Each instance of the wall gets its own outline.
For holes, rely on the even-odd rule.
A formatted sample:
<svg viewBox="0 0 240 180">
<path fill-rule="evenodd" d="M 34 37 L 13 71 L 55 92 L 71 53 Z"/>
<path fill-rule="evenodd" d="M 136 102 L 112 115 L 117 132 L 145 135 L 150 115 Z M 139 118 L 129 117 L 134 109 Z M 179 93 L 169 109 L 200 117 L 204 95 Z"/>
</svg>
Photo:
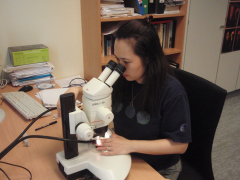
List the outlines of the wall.
<svg viewBox="0 0 240 180">
<path fill-rule="evenodd" d="M 84 73 L 83 66 L 82 43 L 82 36 L 81 19 L 80 4 L 80 0 L 1 0 L 0 3 L 0 66 L 10 62 L 7 50 L 8 47 L 15 46 L 37 44 L 45 44 L 49 49 L 50 62 L 56 67 L 53 74 L 57 79 L 80 75 L 83 77 Z"/>
<path fill-rule="evenodd" d="M 215 84 L 218 65 L 221 46 L 223 35 L 223 29 L 218 28 L 225 23 L 225 20 L 227 8 L 227 0 L 191 0 L 188 13 L 189 18 L 188 21 L 187 33 L 185 45 L 185 56 L 183 62 L 183 69 L 206 79 L 214 83 Z"/>
<path fill-rule="evenodd" d="M 229 92 L 234 90 L 239 89 L 240 83 L 239 75 L 240 63 L 239 56 L 240 58 L 240 51 L 238 51 L 221 54 L 222 44 L 224 32 L 224 28 L 220 27 L 225 25 L 226 15 L 227 15 L 228 1 L 226 0 L 190 0 L 189 2 L 190 4 L 188 12 L 188 22 L 186 34 L 185 48 L 185 52 L 182 65 L 183 69 L 206 79 L 216 84 L 225 89 Z"/>
</svg>

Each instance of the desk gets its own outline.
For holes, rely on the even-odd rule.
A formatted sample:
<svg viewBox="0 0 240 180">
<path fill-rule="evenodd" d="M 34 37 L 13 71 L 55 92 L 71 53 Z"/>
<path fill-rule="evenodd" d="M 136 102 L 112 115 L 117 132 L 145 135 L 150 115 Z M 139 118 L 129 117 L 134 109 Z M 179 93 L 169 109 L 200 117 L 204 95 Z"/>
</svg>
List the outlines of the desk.
<svg viewBox="0 0 240 180">
<path fill-rule="evenodd" d="M 25 147 L 22 142 L 13 148 L 2 160 L 6 162 L 15 164 L 20 165 L 30 170 L 32 174 L 34 180 L 43 180 L 47 179 L 56 180 L 65 180 L 64 176 L 63 176 L 58 167 L 56 160 L 56 153 L 57 153 L 63 150 L 63 142 L 59 141 L 43 139 L 33 139 L 29 139 L 30 143 L 30 147 Z M 8 146 L 27 126 L 30 122 L 25 119 L 20 113 L 7 102 L 3 100 L 1 107 L 6 113 L 6 117 L 0 125 L 0 152 Z M 164 178 L 143 160 L 132 157 L 132 164 L 130 172 L 126 180 L 144 180 L 148 179 L 155 180 L 164 180 Z M 41 118 L 33 124 L 31 128 L 27 132 L 28 135 L 44 135 L 49 136 L 62 137 L 62 123 L 60 118 L 56 119 L 59 122 L 56 124 L 42 129 L 38 131 L 34 130 L 39 127 L 47 124 L 53 121 L 53 115 L 57 113 L 55 109 L 50 116 Z M 26 180 L 30 177 L 28 172 L 21 168 L 10 166 L 0 163 L 0 167 L 6 172 L 11 179 Z M 0 93 L 18 91 L 19 87 L 12 87 L 11 85 L 7 85 L 4 89 L 0 90 Z M 40 91 L 36 88 L 32 89 L 34 90 L 26 93 L 33 97 L 40 102 L 42 102 L 34 95 Z M 0 171 L 0 179 L 3 180 L 7 179 L 5 175 Z"/>
</svg>

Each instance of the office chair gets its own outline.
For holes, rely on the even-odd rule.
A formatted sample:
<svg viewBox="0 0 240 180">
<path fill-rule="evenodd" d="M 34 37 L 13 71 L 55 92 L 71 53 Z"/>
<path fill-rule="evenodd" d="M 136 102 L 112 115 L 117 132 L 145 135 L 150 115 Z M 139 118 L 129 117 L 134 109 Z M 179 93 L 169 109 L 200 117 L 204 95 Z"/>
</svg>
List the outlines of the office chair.
<svg viewBox="0 0 240 180">
<path fill-rule="evenodd" d="M 177 180 L 214 180 L 214 177 L 212 169 L 212 165 L 211 156 L 213 141 L 215 133 L 222 111 L 225 100 L 227 93 L 227 91 L 216 85 L 200 77 L 180 69 L 173 68 L 176 77 L 182 84 L 185 88 L 188 96 L 190 109 L 191 119 L 191 123 L 192 141 L 189 145 L 187 151 L 181 155 L 182 165 L 182 171 L 179 176 Z"/>
</svg>

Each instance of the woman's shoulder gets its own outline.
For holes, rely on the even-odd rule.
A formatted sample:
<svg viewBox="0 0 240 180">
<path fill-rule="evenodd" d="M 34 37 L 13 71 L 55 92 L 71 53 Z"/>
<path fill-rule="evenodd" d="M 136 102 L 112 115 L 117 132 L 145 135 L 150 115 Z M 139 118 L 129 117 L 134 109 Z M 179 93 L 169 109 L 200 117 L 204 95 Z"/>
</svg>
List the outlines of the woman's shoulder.
<svg viewBox="0 0 240 180">
<path fill-rule="evenodd" d="M 181 83 L 180 83 L 178 79 L 169 74 L 168 74 L 165 85 L 164 92 L 165 93 L 169 94 L 170 93 L 172 95 L 186 95 L 186 93 L 185 89 Z"/>
</svg>

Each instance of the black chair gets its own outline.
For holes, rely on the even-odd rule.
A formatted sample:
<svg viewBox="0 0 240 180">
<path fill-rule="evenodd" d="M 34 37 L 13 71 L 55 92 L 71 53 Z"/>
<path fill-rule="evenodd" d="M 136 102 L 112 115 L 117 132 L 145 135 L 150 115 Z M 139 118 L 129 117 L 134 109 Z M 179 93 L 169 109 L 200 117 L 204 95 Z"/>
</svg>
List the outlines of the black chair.
<svg viewBox="0 0 240 180">
<path fill-rule="evenodd" d="M 215 133 L 222 111 L 225 100 L 227 93 L 227 91 L 212 83 L 200 77 L 180 69 L 173 68 L 176 77 L 182 84 L 185 88 L 188 95 L 189 101 L 191 118 L 192 136 L 192 141 L 189 146 L 186 152 L 181 156 L 182 164 L 182 171 L 179 176 L 177 180 L 214 180 L 214 177 L 212 169 L 212 165 L 211 156 L 213 141 Z"/>
</svg>

